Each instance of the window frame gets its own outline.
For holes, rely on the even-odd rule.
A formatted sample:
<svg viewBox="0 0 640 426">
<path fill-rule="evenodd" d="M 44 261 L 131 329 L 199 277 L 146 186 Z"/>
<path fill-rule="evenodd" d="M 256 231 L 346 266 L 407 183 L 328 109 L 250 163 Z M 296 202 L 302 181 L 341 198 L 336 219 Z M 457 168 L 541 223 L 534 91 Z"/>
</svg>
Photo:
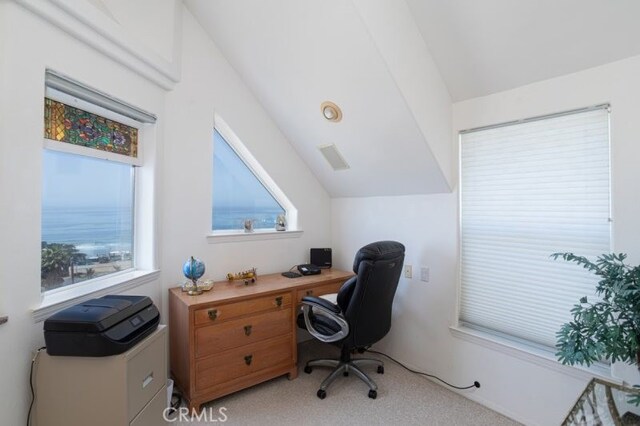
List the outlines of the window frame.
<svg viewBox="0 0 640 426">
<path fill-rule="evenodd" d="M 256 229 L 252 232 L 245 232 L 241 229 L 235 230 L 213 230 L 213 223 L 209 224 L 209 233 L 206 237 L 208 242 L 213 244 L 237 241 L 245 241 L 290 238 L 299 238 L 303 233 L 299 226 L 298 211 L 293 204 L 252 154 L 222 117 L 215 113 L 214 122 L 211 135 L 212 139 L 211 145 L 213 148 L 213 131 L 217 131 L 260 183 L 284 210 L 287 218 L 287 231 L 277 231 L 273 229 Z M 210 192 L 211 202 L 211 218 L 213 215 L 213 187 Z M 212 153 L 212 165 L 213 163 L 213 151 Z M 212 168 L 212 177 L 214 172 Z"/>
<path fill-rule="evenodd" d="M 556 358 L 554 349 L 522 338 L 467 323 L 461 319 L 462 267 L 462 220 L 463 216 L 462 189 L 460 185 L 462 181 L 462 137 L 464 133 L 491 129 L 542 120 L 594 110 L 603 109 L 607 111 L 609 123 L 608 145 L 609 197 L 609 239 L 610 251 L 613 247 L 613 234 L 611 217 L 613 210 L 611 139 L 611 105 L 607 103 L 552 114 L 548 114 L 465 130 L 458 131 L 458 180 L 459 184 L 458 193 L 458 260 L 457 297 L 455 307 L 455 320 L 449 328 L 452 336 L 526 361 L 582 379 L 595 376 L 618 383 L 622 381 L 612 376 L 612 364 L 604 362 L 595 363 L 588 367 L 584 366 L 570 366 L 561 364 Z"/>
<path fill-rule="evenodd" d="M 146 112 L 89 87 L 62 76 L 70 86 L 76 84 L 83 90 L 93 96 L 111 101 L 146 115 L 144 119 L 149 121 L 138 121 L 59 90 L 53 86 L 46 85 L 43 100 L 47 97 L 138 129 L 138 158 L 133 158 L 81 146 L 49 140 L 43 137 L 42 152 L 47 149 L 133 165 L 132 176 L 133 191 L 132 210 L 132 255 L 133 267 L 106 275 L 44 292 L 41 292 L 41 303 L 32 309 L 32 315 L 35 322 L 40 322 L 56 312 L 95 297 L 126 291 L 159 279 L 160 272 L 157 268 L 157 258 L 154 243 L 157 234 L 154 208 L 155 202 L 154 188 L 156 184 L 154 155 L 145 156 L 143 152 L 150 149 L 152 154 L 155 146 L 156 116 Z M 47 80 L 51 74 L 62 75 L 47 70 Z"/>
</svg>

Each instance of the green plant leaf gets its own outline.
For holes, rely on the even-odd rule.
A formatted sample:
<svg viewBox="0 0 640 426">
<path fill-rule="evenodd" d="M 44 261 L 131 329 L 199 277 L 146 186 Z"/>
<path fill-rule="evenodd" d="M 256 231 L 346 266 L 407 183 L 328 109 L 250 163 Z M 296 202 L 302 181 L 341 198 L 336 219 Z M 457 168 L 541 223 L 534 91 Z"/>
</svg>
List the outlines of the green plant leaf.
<svg viewBox="0 0 640 426">
<path fill-rule="evenodd" d="M 563 364 L 589 364 L 606 359 L 613 361 L 637 362 L 637 354 L 640 349 L 640 266 L 631 267 L 623 263 L 627 256 L 623 253 L 602 254 L 593 262 L 582 256 L 577 256 L 572 253 L 554 253 L 550 257 L 574 263 L 590 271 L 601 278 L 596 286 L 596 293 L 600 299 L 590 304 L 586 296 L 579 299 L 579 303 L 571 308 L 572 321 L 563 325 L 557 333 L 556 356 Z"/>
</svg>

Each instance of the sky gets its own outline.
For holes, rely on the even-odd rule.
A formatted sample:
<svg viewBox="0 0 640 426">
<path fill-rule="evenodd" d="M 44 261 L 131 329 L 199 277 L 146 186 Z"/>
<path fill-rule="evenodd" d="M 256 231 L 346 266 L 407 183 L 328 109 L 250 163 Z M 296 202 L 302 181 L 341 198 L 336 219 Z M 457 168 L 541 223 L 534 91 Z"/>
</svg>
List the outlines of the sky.
<svg viewBox="0 0 640 426">
<path fill-rule="evenodd" d="M 132 166 L 127 164 L 49 150 L 44 150 L 43 161 L 43 185 L 42 204 L 44 208 L 67 207 L 103 207 L 114 206 L 129 207 L 133 199 L 131 180 Z"/>
<path fill-rule="evenodd" d="M 248 208 L 281 209 L 277 202 L 253 174 L 218 132 L 214 130 L 214 147 L 213 202 L 216 207 L 240 209 Z"/>
<path fill-rule="evenodd" d="M 116 206 L 129 207 L 132 200 L 131 181 L 132 165 L 49 150 L 44 150 L 43 161 L 43 185 L 42 204 L 44 208 L 75 207 L 101 207 Z M 214 132 L 213 187 L 213 202 L 215 206 L 227 209 L 281 209 L 278 203 L 247 167 L 218 132 Z"/>
</svg>

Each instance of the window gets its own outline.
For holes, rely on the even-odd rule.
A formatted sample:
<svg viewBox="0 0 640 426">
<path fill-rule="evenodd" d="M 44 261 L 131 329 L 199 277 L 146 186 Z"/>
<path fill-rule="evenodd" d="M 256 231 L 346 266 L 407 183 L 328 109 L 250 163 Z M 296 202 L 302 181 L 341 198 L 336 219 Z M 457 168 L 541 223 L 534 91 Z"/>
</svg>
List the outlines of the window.
<svg viewBox="0 0 640 426">
<path fill-rule="evenodd" d="M 596 280 L 590 273 L 565 262 L 552 260 L 549 256 L 556 252 L 571 252 L 591 258 L 610 251 L 609 117 L 608 106 L 593 108 L 465 132 L 461 132 L 461 284 L 460 319 L 463 324 L 517 338 L 546 347 L 555 347 L 555 334 L 563 323 L 571 320 L 570 309 L 583 296 L 593 296 Z"/>
<path fill-rule="evenodd" d="M 143 122 L 154 123 L 155 117 L 48 70 L 46 76 L 46 96 L 44 100 L 44 147 L 42 160 L 41 249 L 41 290 L 45 292 L 136 269 L 137 257 L 134 243 L 136 232 L 136 167 L 142 164 L 139 139 Z"/>
<path fill-rule="evenodd" d="M 130 165 L 45 149 L 43 159 L 42 225 L 42 245 L 41 284 L 44 291 L 107 275 L 116 272 L 133 268 L 133 220 L 134 168 Z"/>
<path fill-rule="evenodd" d="M 217 124 L 213 136 L 214 145 L 213 166 L 213 193 L 212 226 L 213 231 L 243 230 L 245 221 L 251 221 L 254 230 L 275 230 L 277 215 L 286 215 L 290 228 L 295 229 L 295 225 L 292 221 L 292 210 L 288 201 L 251 156 L 245 148 L 241 157 L 239 143 L 236 136 L 217 118 Z M 228 142 L 232 137 L 236 142 L 233 146 Z M 224 131 L 225 136 L 220 132 Z"/>
</svg>

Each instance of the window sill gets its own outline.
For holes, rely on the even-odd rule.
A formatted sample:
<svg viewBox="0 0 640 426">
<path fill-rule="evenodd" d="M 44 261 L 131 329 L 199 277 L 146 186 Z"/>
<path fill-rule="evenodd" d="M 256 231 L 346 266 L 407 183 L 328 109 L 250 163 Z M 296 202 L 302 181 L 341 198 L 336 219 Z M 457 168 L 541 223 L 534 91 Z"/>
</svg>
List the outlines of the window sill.
<svg viewBox="0 0 640 426">
<path fill-rule="evenodd" d="M 35 322 L 41 322 L 53 314 L 61 310 L 93 298 L 101 297 L 108 294 L 120 293 L 147 283 L 157 279 L 161 272 L 157 270 L 151 271 L 145 271 L 136 270 L 101 279 L 97 279 L 82 285 L 75 286 L 66 290 L 64 289 L 44 295 L 42 302 L 39 307 L 33 309 L 32 314 Z"/>
<path fill-rule="evenodd" d="M 246 241 L 267 240 L 293 238 L 300 238 L 304 234 L 302 230 L 273 231 L 271 230 L 255 230 L 254 232 L 248 233 L 241 231 L 218 231 L 211 234 L 207 235 L 207 240 L 209 244 L 225 243 L 230 242 L 241 242 Z"/>
<path fill-rule="evenodd" d="M 553 351 L 527 345 L 489 332 L 477 330 L 463 326 L 450 326 L 450 332 L 455 337 L 496 351 L 546 368 L 552 370 L 581 379 L 586 380 L 597 377 L 607 381 L 622 385 L 623 381 L 611 375 L 611 366 L 603 364 L 594 364 L 589 367 L 564 365 L 557 361 Z"/>
</svg>

